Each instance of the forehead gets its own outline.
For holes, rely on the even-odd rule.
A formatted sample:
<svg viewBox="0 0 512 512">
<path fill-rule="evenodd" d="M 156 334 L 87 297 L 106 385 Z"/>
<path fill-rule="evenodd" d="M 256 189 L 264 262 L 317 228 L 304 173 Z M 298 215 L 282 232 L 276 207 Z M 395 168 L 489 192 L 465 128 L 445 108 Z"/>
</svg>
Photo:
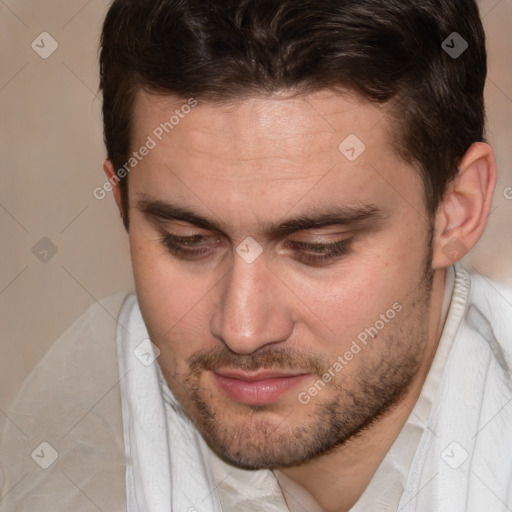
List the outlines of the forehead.
<svg viewBox="0 0 512 512">
<path fill-rule="evenodd" d="M 159 125 L 172 122 L 172 136 L 192 145 L 199 151 L 214 151 L 219 157 L 246 160 L 259 156 L 264 148 L 266 157 L 299 157 L 306 158 L 318 152 L 319 147 L 337 150 L 341 136 L 353 133 L 370 143 L 373 137 L 386 144 L 391 135 L 387 111 L 353 94 L 343 94 L 322 90 L 314 93 L 292 96 L 288 91 L 265 96 L 259 96 L 222 102 L 211 102 L 198 99 L 154 95 L 139 91 L 134 102 L 134 131 L 135 141 L 158 129 Z M 370 133 L 379 123 L 380 128 L 375 134 Z M 191 109 L 189 104 L 193 101 L 197 105 Z"/>
<path fill-rule="evenodd" d="M 132 150 L 136 149 L 151 138 L 155 146 L 130 176 L 138 192 L 164 200 L 168 198 L 185 206 L 206 213 L 209 209 L 222 218 L 249 216 L 261 218 L 266 212 L 274 219 L 305 203 L 310 205 L 364 203 L 385 206 L 398 200 L 397 190 L 405 190 L 414 197 L 423 190 L 417 173 L 396 154 L 392 142 L 392 127 L 385 108 L 380 108 L 352 94 L 336 94 L 331 91 L 321 91 L 294 97 L 281 93 L 266 97 L 253 97 L 226 103 L 215 103 L 193 99 L 138 93 L 134 107 Z"/>
</svg>

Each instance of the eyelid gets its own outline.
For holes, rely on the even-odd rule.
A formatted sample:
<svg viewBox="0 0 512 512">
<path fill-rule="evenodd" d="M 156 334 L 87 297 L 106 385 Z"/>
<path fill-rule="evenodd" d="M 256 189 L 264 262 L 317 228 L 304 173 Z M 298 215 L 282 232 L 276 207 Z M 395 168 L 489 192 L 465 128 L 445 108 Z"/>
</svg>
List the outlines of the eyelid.
<svg viewBox="0 0 512 512">
<path fill-rule="evenodd" d="M 326 265 L 330 263 L 335 263 L 344 257 L 350 254 L 353 238 L 348 238 L 325 244 L 321 243 L 295 243 L 303 250 L 296 248 L 294 258 L 300 262 L 305 263 L 311 266 Z"/>
<path fill-rule="evenodd" d="M 317 240 L 312 241 L 308 240 L 289 240 L 285 241 L 284 245 L 299 247 L 305 249 L 311 249 L 318 248 L 325 249 L 334 248 L 342 244 L 345 244 L 352 240 L 351 238 L 345 238 L 343 239 L 338 239 L 333 241 Z M 215 242 L 219 242 L 221 238 L 221 235 L 213 236 L 199 233 L 195 233 L 184 235 L 177 235 L 173 233 L 163 232 L 162 235 L 169 240 L 173 240 L 178 243 L 186 244 L 188 240 L 195 239 L 200 239 L 208 240 L 213 238 Z"/>
<path fill-rule="evenodd" d="M 353 230 L 349 229 L 341 229 L 337 225 L 337 229 L 332 229 L 332 225 L 329 231 L 329 227 L 304 230 L 289 234 L 286 238 L 292 240 L 299 242 L 327 244 L 342 240 L 344 238 L 348 238 L 353 234 Z"/>
<path fill-rule="evenodd" d="M 160 231 L 162 235 L 169 235 L 173 236 L 177 238 L 186 238 L 194 236 L 203 236 L 207 237 L 212 235 L 212 232 L 203 230 L 203 229 L 189 224 L 185 226 L 186 225 L 174 224 L 172 227 L 167 224 L 161 225 L 163 226 L 158 226 L 158 230 Z"/>
<path fill-rule="evenodd" d="M 284 246 L 293 253 L 292 257 L 300 263 L 306 264 L 312 266 L 328 265 L 330 263 L 334 263 L 350 253 L 354 236 L 328 242 L 303 240 L 286 240 Z M 221 246 L 223 241 L 222 235 L 217 234 L 215 238 L 211 236 L 197 233 L 185 236 L 176 235 L 166 230 L 161 230 L 161 241 L 174 256 L 185 261 L 198 262 L 218 252 L 219 246 Z M 191 243 L 191 239 L 199 243 Z"/>
<path fill-rule="evenodd" d="M 287 240 L 284 245 L 293 245 L 303 247 L 321 247 L 319 248 L 326 247 L 324 248 L 334 247 L 352 241 L 353 237 L 347 237 L 345 238 L 327 239 L 316 239 L 312 240 L 308 239 L 307 240 L 295 239 Z"/>
<path fill-rule="evenodd" d="M 336 236 L 340 236 L 345 235 L 352 230 L 347 226 L 342 227 L 338 225 L 333 227 L 333 225 L 316 228 L 311 228 L 306 230 L 302 230 L 288 236 L 299 236 L 303 235 L 310 236 L 329 236 L 327 237 Z"/>
<path fill-rule="evenodd" d="M 337 239 L 333 241 L 329 240 L 302 240 L 298 239 L 285 241 L 284 245 L 289 247 L 293 246 L 306 249 L 323 248 L 327 249 L 329 248 L 333 248 L 342 244 L 346 244 L 353 240 L 353 236 L 341 239 Z M 218 243 L 221 239 L 223 235 L 211 235 L 199 233 L 194 233 L 183 235 L 178 235 L 174 233 L 171 233 L 166 230 L 161 230 L 161 236 L 167 240 L 172 240 L 178 243 L 186 244 L 186 241 L 192 239 L 201 239 L 208 240 L 213 238 L 213 241 Z"/>
<path fill-rule="evenodd" d="M 164 241 L 171 242 L 178 244 L 182 244 L 186 246 L 190 243 L 190 247 L 194 247 L 193 241 L 205 242 L 201 245 L 205 246 L 208 243 L 213 243 L 217 244 L 221 241 L 221 237 L 219 236 L 212 237 L 210 236 L 198 233 L 194 233 L 189 235 L 176 235 L 172 233 L 166 232 L 162 232 L 161 234 Z"/>
</svg>

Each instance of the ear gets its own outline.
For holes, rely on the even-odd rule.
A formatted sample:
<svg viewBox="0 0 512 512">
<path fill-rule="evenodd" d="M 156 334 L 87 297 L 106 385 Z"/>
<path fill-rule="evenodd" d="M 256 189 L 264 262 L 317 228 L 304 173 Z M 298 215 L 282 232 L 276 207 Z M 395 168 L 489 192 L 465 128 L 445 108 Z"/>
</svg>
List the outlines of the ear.
<svg viewBox="0 0 512 512">
<path fill-rule="evenodd" d="M 488 144 L 479 142 L 472 145 L 460 161 L 458 174 L 448 188 L 436 214 L 433 262 L 433 268 L 445 268 L 462 259 L 477 242 L 481 236 L 487 223 L 497 179 L 497 171 L 495 158 L 493 150 Z"/>
<path fill-rule="evenodd" d="M 106 175 L 109 183 L 112 187 L 112 192 L 114 196 L 115 201 L 119 210 L 121 217 L 123 217 L 123 211 L 121 197 L 121 192 L 119 184 L 120 180 L 115 171 L 112 161 L 108 159 L 106 159 L 103 164 L 103 168 Z"/>
</svg>

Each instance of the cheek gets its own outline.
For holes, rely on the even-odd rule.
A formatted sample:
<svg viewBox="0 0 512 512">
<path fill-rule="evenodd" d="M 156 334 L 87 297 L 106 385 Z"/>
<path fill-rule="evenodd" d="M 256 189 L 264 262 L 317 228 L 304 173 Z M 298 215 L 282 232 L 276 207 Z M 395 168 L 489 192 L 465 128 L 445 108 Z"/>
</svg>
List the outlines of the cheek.
<svg viewBox="0 0 512 512">
<path fill-rule="evenodd" d="M 140 307 L 153 342 L 164 352 L 168 344 L 175 344 L 178 352 L 184 351 L 190 353 L 201 348 L 201 340 L 207 340 L 211 306 L 219 277 L 212 276 L 210 272 L 195 273 L 184 263 L 179 263 L 172 258 L 156 236 L 150 237 L 134 230 L 130 234 L 130 244 L 134 278 Z"/>
<path fill-rule="evenodd" d="M 319 349 L 335 353 L 345 350 L 344 346 L 378 321 L 378 327 L 382 325 L 381 315 L 385 316 L 384 321 L 395 316 L 394 304 L 396 309 L 406 304 L 411 296 L 415 296 L 422 281 L 426 251 L 426 241 L 420 236 L 415 237 L 400 228 L 391 237 L 388 232 L 384 240 L 377 241 L 370 247 L 361 248 L 357 254 L 328 273 L 319 274 L 289 273 L 285 282 L 303 304 L 301 317 L 310 333 L 317 341 Z M 388 330 L 394 326 L 385 321 L 385 329 Z"/>
<path fill-rule="evenodd" d="M 421 235 L 405 222 L 400 228 L 374 238 L 356 251 L 354 255 L 329 270 L 314 271 L 292 265 L 288 260 L 277 261 L 273 270 L 279 277 L 273 299 L 280 308 L 285 308 L 296 323 L 296 336 L 290 341 L 310 349 L 329 353 L 342 352 L 359 333 L 370 327 L 397 302 L 404 302 L 420 281 L 424 263 L 426 244 Z M 134 275 L 139 302 L 151 337 L 163 353 L 169 351 L 166 360 L 186 357 L 199 350 L 204 350 L 219 343 L 210 333 L 210 322 L 219 304 L 224 283 L 224 272 L 229 273 L 229 268 L 213 270 L 177 260 L 170 255 L 154 233 L 143 230 L 134 222 L 129 233 Z"/>
</svg>

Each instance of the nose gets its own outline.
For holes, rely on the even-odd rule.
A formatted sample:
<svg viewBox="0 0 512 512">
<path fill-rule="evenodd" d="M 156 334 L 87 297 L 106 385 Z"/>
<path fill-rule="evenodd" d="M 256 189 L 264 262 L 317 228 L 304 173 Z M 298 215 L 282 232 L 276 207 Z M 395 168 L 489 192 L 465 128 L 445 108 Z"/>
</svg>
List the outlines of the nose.
<svg viewBox="0 0 512 512">
<path fill-rule="evenodd" d="M 251 354 L 265 345 L 281 343 L 289 338 L 293 330 L 294 324 L 290 306 L 287 302 L 285 287 L 267 266 L 263 255 L 253 262 L 249 264 L 235 253 L 232 268 L 223 281 L 220 299 L 211 318 L 210 325 L 210 331 L 212 335 L 226 345 L 231 351 L 241 354 Z"/>
</svg>

